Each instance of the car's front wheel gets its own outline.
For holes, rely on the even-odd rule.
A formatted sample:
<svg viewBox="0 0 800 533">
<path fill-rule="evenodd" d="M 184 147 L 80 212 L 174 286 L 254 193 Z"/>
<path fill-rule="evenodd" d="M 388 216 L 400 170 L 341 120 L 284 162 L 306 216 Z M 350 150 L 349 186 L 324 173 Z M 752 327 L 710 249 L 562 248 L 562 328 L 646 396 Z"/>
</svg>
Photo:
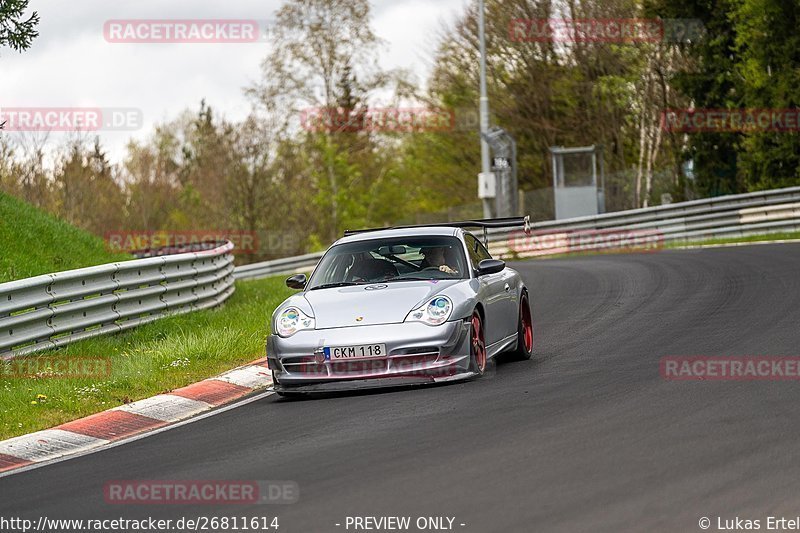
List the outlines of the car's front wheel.
<svg viewBox="0 0 800 533">
<path fill-rule="evenodd" d="M 513 354 L 515 359 L 523 360 L 531 359 L 533 352 L 533 334 L 532 315 L 527 292 L 523 292 L 520 301 L 519 319 L 518 322 L 517 347 Z"/>
<path fill-rule="evenodd" d="M 485 371 L 487 362 L 484 330 L 481 316 L 477 310 L 472 313 L 471 322 L 470 364 L 470 370 L 479 375 L 483 375 Z"/>
</svg>

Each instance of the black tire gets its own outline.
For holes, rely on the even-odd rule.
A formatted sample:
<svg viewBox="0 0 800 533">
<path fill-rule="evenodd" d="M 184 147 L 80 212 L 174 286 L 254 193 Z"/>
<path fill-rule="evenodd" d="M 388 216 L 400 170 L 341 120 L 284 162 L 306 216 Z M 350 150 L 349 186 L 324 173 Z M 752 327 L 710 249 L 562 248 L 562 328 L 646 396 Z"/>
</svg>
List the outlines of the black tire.
<svg viewBox="0 0 800 533">
<path fill-rule="evenodd" d="M 534 342 L 533 332 L 532 315 L 527 292 L 523 292 L 520 301 L 520 309 L 518 321 L 517 346 L 512 353 L 512 358 L 518 360 L 527 360 L 531 358 L 533 354 Z"/>
<path fill-rule="evenodd" d="M 471 318 L 470 347 L 470 371 L 481 377 L 485 372 L 487 363 L 485 339 L 482 317 L 479 312 L 475 310 Z"/>
</svg>

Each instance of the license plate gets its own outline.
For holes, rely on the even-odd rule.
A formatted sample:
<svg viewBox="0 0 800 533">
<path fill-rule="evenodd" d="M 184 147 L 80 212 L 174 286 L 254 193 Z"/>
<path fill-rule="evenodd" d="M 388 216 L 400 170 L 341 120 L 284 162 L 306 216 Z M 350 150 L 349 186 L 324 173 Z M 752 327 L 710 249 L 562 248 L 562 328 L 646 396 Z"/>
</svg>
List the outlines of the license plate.
<svg viewBox="0 0 800 533">
<path fill-rule="evenodd" d="M 333 361 L 359 359 L 386 356 L 386 350 L 385 344 L 368 344 L 366 345 L 338 346 L 332 347 L 324 347 L 323 350 L 326 360 Z"/>
</svg>

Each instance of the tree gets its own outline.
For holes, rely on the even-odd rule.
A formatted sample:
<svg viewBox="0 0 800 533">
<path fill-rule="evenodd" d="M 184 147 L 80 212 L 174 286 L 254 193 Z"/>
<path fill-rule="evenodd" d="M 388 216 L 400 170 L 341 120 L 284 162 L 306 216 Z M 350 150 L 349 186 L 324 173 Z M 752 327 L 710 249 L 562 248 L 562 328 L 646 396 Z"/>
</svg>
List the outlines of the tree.
<svg viewBox="0 0 800 533">
<path fill-rule="evenodd" d="M 706 37 L 685 46 L 688 61 L 673 74 L 671 83 L 675 90 L 686 97 L 694 109 L 733 109 L 745 107 L 740 80 L 735 71 L 736 59 L 735 43 L 736 29 L 730 19 L 733 3 L 739 0 L 648 0 L 646 7 L 646 13 L 666 19 L 700 19 L 707 32 Z M 713 196 L 741 192 L 745 189 L 738 176 L 738 154 L 739 132 L 693 132 L 688 135 L 683 158 L 693 161 L 695 189 L 702 196 Z"/>
<path fill-rule="evenodd" d="M 59 157 L 53 175 L 52 185 L 54 208 L 60 217 L 72 224 L 99 235 L 122 229 L 125 216 L 125 195 L 120 184 L 116 181 L 113 170 L 97 136 L 89 147 L 87 140 L 78 137 L 71 140 L 65 153 Z"/>
<path fill-rule="evenodd" d="M 800 36 L 796 30 L 800 20 L 800 4 L 780 0 L 739 0 L 733 4 L 729 18 L 736 29 L 735 42 L 736 61 L 735 74 L 740 80 L 743 99 L 751 109 L 795 110 L 800 106 Z M 740 179 L 749 190 L 766 189 L 796 185 L 800 182 L 800 134 L 788 131 L 748 131 L 743 134 L 739 147 L 739 167 Z"/>
<path fill-rule="evenodd" d="M 34 12 L 26 19 L 24 14 L 29 2 L 28 0 L 5 0 L 0 5 L 0 47 L 6 46 L 16 51 L 20 52 L 30 47 L 33 40 L 38 36 L 38 32 L 35 28 L 39 21 L 39 16 L 37 12 Z M 4 127 L 5 121 L 0 122 L 0 131 Z"/>
<path fill-rule="evenodd" d="M 401 92 L 406 88 L 400 73 L 383 71 L 377 66 L 377 48 L 382 44 L 370 27 L 370 5 L 368 0 L 288 0 L 277 13 L 273 37 L 274 51 L 262 62 L 262 81 L 249 89 L 248 94 L 259 104 L 261 112 L 282 117 L 285 130 L 298 132 L 297 120 L 301 111 L 313 108 L 324 114 L 342 112 L 347 118 L 355 118 L 374 92 L 395 82 L 395 92 Z M 326 229 L 326 238 L 335 238 L 344 225 L 363 222 L 363 213 L 359 213 L 363 194 L 377 177 L 373 170 L 361 166 L 373 149 L 366 135 L 327 130 L 323 131 L 307 131 L 301 141 L 310 152 L 309 163 L 314 163 L 303 173 L 310 179 L 305 188 L 319 207 L 321 225 Z"/>
<path fill-rule="evenodd" d="M 177 137 L 177 125 L 173 123 L 157 127 L 153 136 L 146 142 L 130 141 L 127 148 L 127 156 L 123 164 L 122 175 L 128 197 L 129 229 L 151 231 L 179 227 L 180 221 L 185 218 L 180 209 L 180 182 L 181 162 L 179 158 L 180 152 L 180 143 Z"/>
<path fill-rule="evenodd" d="M 53 209 L 51 184 L 45 163 L 46 149 L 49 138 L 49 134 L 38 132 L 31 132 L 18 135 L 15 142 L 17 149 L 16 154 L 17 158 L 14 167 L 19 194 L 25 201 L 43 209 Z"/>
<path fill-rule="evenodd" d="M 630 175 L 643 151 L 642 176 L 649 180 L 661 153 L 661 141 L 657 138 L 660 97 L 656 80 L 648 90 L 641 90 L 640 85 L 649 57 L 658 58 L 647 44 L 627 42 L 580 41 L 562 42 L 528 37 L 525 21 L 561 19 L 597 19 L 636 18 L 640 16 L 640 3 L 635 0 L 553 2 L 549 0 L 497 0 L 486 3 L 488 90 L 493 122 L 512 133 L 518 144 L 518 173 L 520 186 L 526 190 L 552 186 L 549 146 L 604 145 L 607 174 L 623 176 L 628 186 L 606 191 L 608 205 L 615 209 L 635 207 L 636 203 Z M 430 84 L 432 101 L 456 110 L 478 108 L 478 59 L 477 12 L 474 3 L 441 37 Z M 449 183 L 450 195 L 439 207 L 452 205 L 452 195 L 464 192 L 474 201 L 475 179 L 479 167 L 476 152 L 478 141 L 476 127 L 472 131 L 439 137 L 435 149 L 428 150 L 422 140 L 413 152 L 428 159 L 414 164 L 422 168 L 438 170 L 424 189 L 441 190 Z M 640 149 L 640 131 L 647 141 Z M 653 69 L 662 62 L 652 61 Z"/>
<path fill-rule="evenodd" d="M 38 32 L 35 28 L 39 21 L 39 16 L 37 12 L 33 12 L 29 17 L 25 18 L 25 12 L 28 6 L 29 0 L 4 0 L 0 5 L 0 46 L 6 46 L 16 51 L 20 52 L 30 47 L 33 40 L 38 36 Z"/>
</svg>

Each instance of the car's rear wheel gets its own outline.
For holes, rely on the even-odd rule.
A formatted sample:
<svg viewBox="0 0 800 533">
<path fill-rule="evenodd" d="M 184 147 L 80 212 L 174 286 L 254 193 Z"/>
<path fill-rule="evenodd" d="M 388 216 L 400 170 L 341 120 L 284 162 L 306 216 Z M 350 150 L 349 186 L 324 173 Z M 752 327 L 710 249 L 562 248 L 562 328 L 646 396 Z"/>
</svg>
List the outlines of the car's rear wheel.
<svg viewBox="0 0 800 533">
<path fill-rule="evenodd" d="M 520 306 L 518 323 L 517 348 L 513 353 L 514 359 L 526 360 L 531 358 L 533 353 L 533 329 L 531 309 L 527 292 L 523 292 L 520 301 Z"/>
<path fill-rule="evenodd" d="M 481 316 L 476 309 L 471 318 L 471 357 L 470 361 L 471 371 L 479 375 L 483 375 L 486 369 L 486 362 L 487 362 L 484 330 Z"/>
</svg>

